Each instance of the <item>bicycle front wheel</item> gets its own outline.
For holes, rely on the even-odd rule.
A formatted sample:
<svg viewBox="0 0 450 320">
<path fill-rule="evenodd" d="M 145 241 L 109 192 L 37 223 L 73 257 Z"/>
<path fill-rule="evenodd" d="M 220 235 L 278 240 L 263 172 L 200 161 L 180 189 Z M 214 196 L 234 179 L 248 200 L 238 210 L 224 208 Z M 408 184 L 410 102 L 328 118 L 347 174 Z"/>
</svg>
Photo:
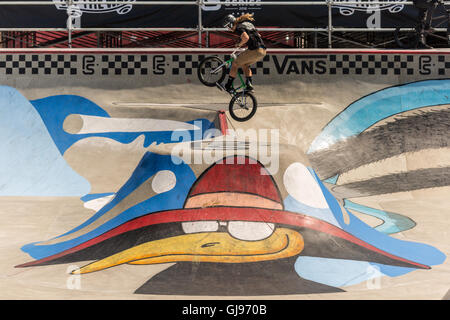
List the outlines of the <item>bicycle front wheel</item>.
<svg viewBox="0 0 450 320">
<path fill-rule="evenodd" d="M 223 60 L 216 56 L 210 56 L 202 60 L 199 65 L 197 70 L 197 74 L 200 82 L 209 87 L 215 87 L 216 83 L 220 83 L 224 80 L 226 73 L 226 65 Z"/>
<path fill-rule="evenodd" d="M 256 112 L 257 108 L 257 102 L 256 98 L 252 93 L 248 92 L 244 92 L 235 94 L 230 102 L 229 107 L 229 111 L 232 118 L 237 121 L 242 122 L 246 121 L 253 117 Z"/>
</svg>

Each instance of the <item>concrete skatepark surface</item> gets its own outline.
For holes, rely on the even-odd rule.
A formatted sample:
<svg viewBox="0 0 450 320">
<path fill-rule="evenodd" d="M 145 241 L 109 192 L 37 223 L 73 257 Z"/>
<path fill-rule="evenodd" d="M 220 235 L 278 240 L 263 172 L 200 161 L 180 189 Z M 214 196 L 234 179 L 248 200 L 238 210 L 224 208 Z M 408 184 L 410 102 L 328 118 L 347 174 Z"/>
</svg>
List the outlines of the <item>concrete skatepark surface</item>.
<svg viewBox="0 0 450 320">
<path fill-rule="evenodd" d="M 449 72 L 450 51 L 302 50 L 298 51 L 270 50 L 265 60 L 255 66 L 256 95 L 260 105 L 255 117 L 244 123 L 236 122 L 227 114 L 228 97 L 216 89 L 203 87 L 196 78 L 196 67 L 201 57 L 211 54 L 226 56 L 229 52 L 222 50 L 152 50 L 1 50 L 0 91 L 2 175 L 0 189 L 2 299 L 323 299 L 448 299 L 450 238 L 449 103 L 450 83 Z"/>
</svg>

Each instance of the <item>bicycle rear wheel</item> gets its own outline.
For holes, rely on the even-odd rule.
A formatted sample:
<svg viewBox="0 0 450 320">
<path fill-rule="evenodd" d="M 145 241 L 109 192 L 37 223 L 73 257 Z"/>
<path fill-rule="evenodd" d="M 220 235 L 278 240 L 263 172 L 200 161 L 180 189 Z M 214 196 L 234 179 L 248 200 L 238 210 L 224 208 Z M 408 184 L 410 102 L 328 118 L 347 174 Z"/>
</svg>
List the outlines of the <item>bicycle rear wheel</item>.
<svg viewBox="0 0 450 320">
<path fill-rule="evenodd" d="M 214 87 L 218 81 L 219 84 L 224 80 L 226 73 L 226 66 L 223 60 L 216 56 L 210 56 L 202 60 L 199 65 L 197 70 L 197 74 L 200 82 L 209 87 Z"/>
<path fill-rule="evenodd" d="M 396 43 L 400 48 L 407 49 L 417 48 L 419 41 L 419 36 L 417 32 L 417 31 L 405 33 L 402 34 L 399 27 L 397 27 L 394 35 Z"/>
<path fill-rule="evenodd" d="M 238 93 L 234 95 L 229 104 L 229 111 L 232 118 L 237 121 L 242 122 L 246 121 L 253 117 L 256 112 L 257 108 L 257 102 L 256 98 L 252 93 L 244 91 L 245 92 Z"/>
</svg>

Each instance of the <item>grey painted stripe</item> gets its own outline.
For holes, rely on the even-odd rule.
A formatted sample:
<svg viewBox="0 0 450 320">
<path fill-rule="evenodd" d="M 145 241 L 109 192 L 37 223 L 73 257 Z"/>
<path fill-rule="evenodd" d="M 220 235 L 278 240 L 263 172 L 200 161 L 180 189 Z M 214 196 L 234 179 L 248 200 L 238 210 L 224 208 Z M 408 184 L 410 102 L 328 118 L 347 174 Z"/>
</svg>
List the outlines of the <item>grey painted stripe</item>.
<svg viewBox="0 0 450 320">
<path fill-rule="evenodd" d="M 350 198 L 384 194 L 409 191 L 427 188 L 441 187 L 450 185 L 450 167 L 441 168 L 421 169 L 404 173 L 393 174 L 362 181 L 332 187 L 332 192 L 341 197 Z"/>
<path fill-rule="evenodd" d="M 404 117 L 398 116 L 392 121 L 364 132 L 357 136 L 349 138 L 344 141 L 339 142 L 327 149 L 312 153 L 308 155 L 309 160 L 321 179 L 326 179 L 364 165 L 408 152 L 413 152 L 425 149 L 440 148 L 450 146 L 450 107 L 449 109 L 433 110 L 427 112 L 419 110 L 414 114 Z"/>
</svg>

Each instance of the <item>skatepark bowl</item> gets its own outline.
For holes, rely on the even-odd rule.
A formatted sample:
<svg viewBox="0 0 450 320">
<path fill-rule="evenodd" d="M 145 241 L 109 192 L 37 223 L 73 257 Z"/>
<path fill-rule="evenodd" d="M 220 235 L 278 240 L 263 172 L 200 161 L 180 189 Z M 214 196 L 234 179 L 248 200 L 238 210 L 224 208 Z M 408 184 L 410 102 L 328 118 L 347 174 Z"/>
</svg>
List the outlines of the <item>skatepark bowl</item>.
<svg viewBox="0 0 450 320">
<path fill-rule="evenodd" d="M 224 49 L 38 49 L 1 49 L 0 54 L 0 160 L 1 288 L 1 299 L 169 299 L 180 298 L 235 299 L 246 298 L 285 299 L 419 299 L 434 300 L 449 299 L 450 279 L 450 124 L 450 50 L 383 51 L 379 50 L 292 50 L 272 49 L 253 69 L 258 111 L 248 122 L 235 122 L 228 114 L 229 96 L 215 88 L 205 87 L 197 79 L 197 65 L 208 54 L 225 58 L 232 52 Z"/>
</svg>

